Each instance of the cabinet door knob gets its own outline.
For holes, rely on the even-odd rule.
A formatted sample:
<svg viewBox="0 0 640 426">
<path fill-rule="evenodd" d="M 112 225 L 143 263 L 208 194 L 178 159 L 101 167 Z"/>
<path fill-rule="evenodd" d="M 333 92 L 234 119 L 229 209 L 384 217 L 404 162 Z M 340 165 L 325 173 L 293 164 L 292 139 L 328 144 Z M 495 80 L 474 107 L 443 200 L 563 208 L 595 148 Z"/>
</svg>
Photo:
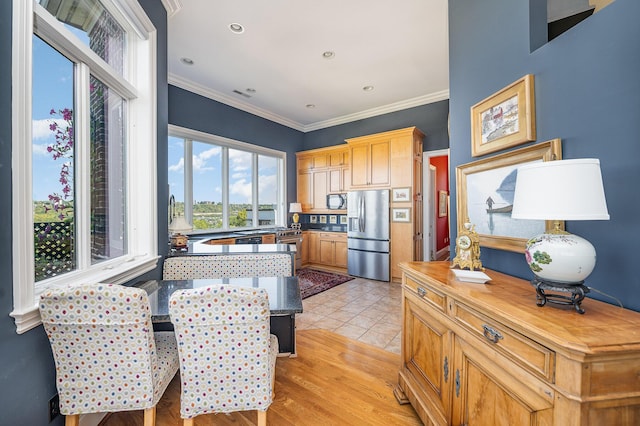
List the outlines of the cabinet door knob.
<svg viewBox="0 0 640 426">
<path fill-rule="evenodd" d="M 420 287 L 417 287 L 417 292 L 419 296 L 424 298 L 426 296 L 427 292 L 424 288 Z"/>
<path fill-rule="evenodd" d="M 486 339 L 493 343 L 498 343 L 499 339 L 503 339 L 503 336 L 496 330 L 489 326 L 485 324 L 483 326 L 483 333 Z"/>
</svg>

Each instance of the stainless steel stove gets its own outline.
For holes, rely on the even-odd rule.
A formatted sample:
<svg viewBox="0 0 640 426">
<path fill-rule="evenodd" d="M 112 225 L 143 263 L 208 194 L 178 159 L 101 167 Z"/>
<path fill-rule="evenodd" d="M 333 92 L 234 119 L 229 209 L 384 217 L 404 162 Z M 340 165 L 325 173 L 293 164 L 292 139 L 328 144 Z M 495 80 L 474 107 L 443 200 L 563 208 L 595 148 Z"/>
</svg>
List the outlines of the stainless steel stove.
<svg viewBox="0 0 640 426">
<path fill-rule="evenodd" d="M 302 233 L 301 229 L 285 228 L 276 231 L 276 243 L 281 244 L 295 244 L 296 248 L 295 261 L 295 267 L 297 271 L 301 266 L 301 253 Z"/>
</svg>

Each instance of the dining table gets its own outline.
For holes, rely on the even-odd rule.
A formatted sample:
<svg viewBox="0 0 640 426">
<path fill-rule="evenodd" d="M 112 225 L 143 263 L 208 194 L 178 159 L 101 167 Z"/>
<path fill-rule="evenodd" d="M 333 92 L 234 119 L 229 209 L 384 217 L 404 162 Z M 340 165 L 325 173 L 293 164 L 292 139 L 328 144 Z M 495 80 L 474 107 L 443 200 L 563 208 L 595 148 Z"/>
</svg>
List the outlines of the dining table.
<svg viewBox="0 0 640 426">
<path fill-rule="evenodd" d="M 171 294 L 177 290 L 202 288 L 217 285 L 226 285 L 250 288 L 264 288 L 267 292 L 269 301 L 271 333 L 278 337 L 279 347 L 279 356 L 296 357 L 295 338 L 295 315 L 303 312 L 303 307 L 298 279 L 296 276 L 282 277 L 284 276 L 272 277 L 224 278 L 210 279 L 170 280 L 149 280 L 136 282 L 134 286 L 145 290 L 149 297 L 152 319 L 154 330 L 159 331 L 174 330 L 169 315 L 169 301 Z"/>
</svg>

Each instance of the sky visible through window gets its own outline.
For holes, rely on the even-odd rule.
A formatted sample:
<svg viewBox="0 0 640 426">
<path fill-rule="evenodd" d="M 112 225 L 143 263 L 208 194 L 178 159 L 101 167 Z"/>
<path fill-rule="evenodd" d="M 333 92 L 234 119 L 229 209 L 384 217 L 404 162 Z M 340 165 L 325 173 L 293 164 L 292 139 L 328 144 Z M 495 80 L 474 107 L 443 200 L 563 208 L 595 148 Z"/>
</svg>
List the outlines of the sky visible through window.
<svg viewBox="0 0 640 426">
<path fill-rule="evenodd" d="M 194 203 L 203 202 L 222 202 L 222 174 L 221 147 L 206 143 L 193 142 L 193 197 Z M 252 157 L 251 153 L 233 149 L 229 149 L 229 203 L 234 204 L 250 204 L 252 200 Z M 169 167 L 168 176 L 170 191 L 177 201 L 184 201 L 184 139 L 170 136 L 168 147 Z M 277 200 L 278 183 L 277 178 L 278 163 L 275 157 L 259 156 L 258 189 L 260 204 L 275 204 Z"/>
<path fill-rule="evenodd" d="M 63 160 L 61 159 L 54 161 L 51 153 L 47 151 L 47 147 L 55 142 L 54 132 L 49 128 L 54 119 L 63 125 L 63 120 L 59 115 L 54 117 L 49 113 L 53 109 L 57 111 L 67 108 L 74 109 L 73 100 L 73 63 L 40 39 L 33 35 L 33 110 L 32 115 L 33 183 L 33 201 L 47 201 L 49 195 L 60 191 L 62 187 L 58 179 L 60 175 L 60 170 Z"/>
</svg>

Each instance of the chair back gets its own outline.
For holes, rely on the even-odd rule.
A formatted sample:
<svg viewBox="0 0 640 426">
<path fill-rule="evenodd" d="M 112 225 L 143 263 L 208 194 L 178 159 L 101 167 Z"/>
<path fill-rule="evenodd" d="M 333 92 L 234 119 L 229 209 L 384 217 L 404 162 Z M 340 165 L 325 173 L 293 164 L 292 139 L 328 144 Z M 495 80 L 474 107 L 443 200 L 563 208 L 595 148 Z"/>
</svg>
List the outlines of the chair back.
<svg viewBox="0 0 640 426">
<path fill-rule="evenodd" d="M 116 285 L 102 284 L 68 286 L 45 291 L 40 298 L 39 308 L 43 324 L 51 345 L 56 367 L 57 385 L 60 401 L 60 411 L 63 415 L 143 409 L 153 407 L 165 389 L 158 390 L 155 384 L 158 380 L 156 346 L 153 333 L 148 297 L 144 290 Z"/>
<path fill-rule="evenodd" d="M 270 317 L 268 297 L 266 289 L 234 287 L 226 285 L 218 285 L 202 288 L 175 291 L 170 298 L 169 311 L 176 335 L 178 347 L 182 388 L 181 403 L 181 417 L 185 419 L 208 413 L 253 410 L 265 411 L 272 402 L 272 370 L 270 362 Z"/>
<path fill-rule="evenodd" d="M 248 254 L 208 255 L 196 255 L 174 256 L 165 259 L 163 265 L 163 280 L 194 279 L 232 278 L 243 277 L 274 276 L 291 276 L 295 274 L 291 254 L 285 253 L 253 253 Z"/>
</svg>

